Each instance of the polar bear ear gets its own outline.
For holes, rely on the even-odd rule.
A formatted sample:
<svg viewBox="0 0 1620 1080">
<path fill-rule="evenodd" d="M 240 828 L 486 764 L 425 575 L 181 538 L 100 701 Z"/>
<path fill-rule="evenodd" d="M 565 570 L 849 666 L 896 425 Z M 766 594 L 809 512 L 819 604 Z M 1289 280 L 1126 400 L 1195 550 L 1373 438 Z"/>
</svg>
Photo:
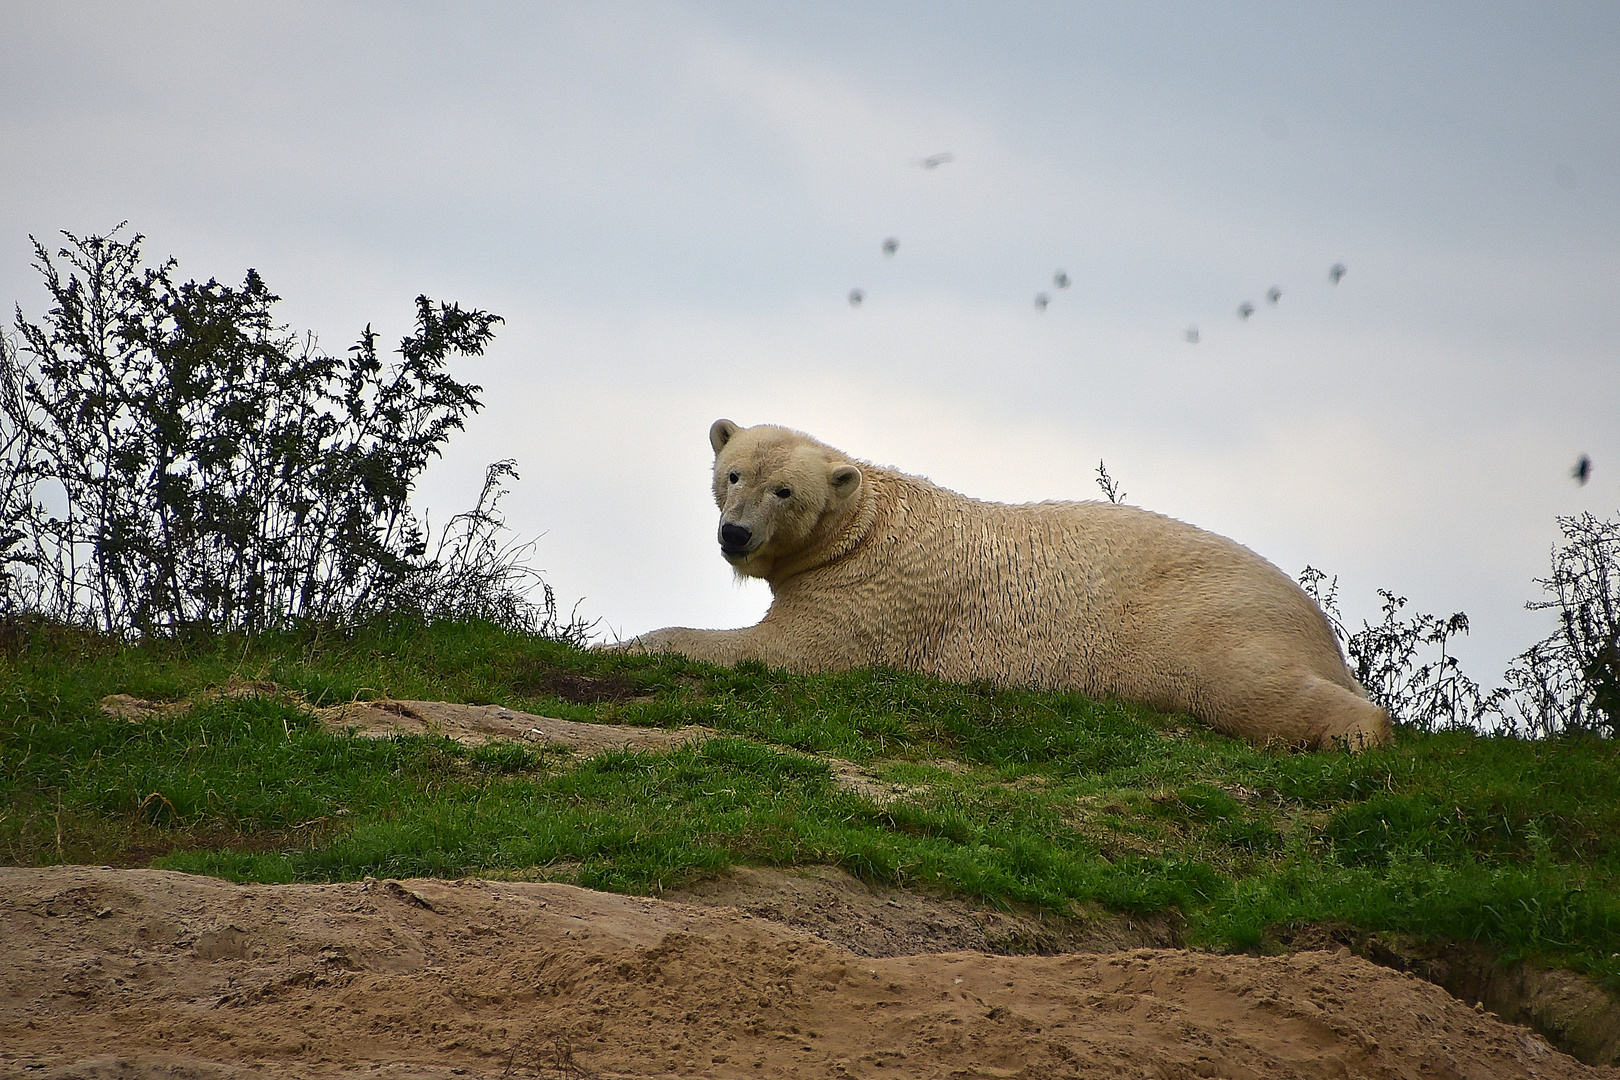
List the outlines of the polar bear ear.
<svg viewBox="0 0 1620 1080">
<path fill-rule="evenodd" d="M 855 466 L 846 462 L 829 467 L 828 482 L 835 495 L 841 498 L 851 495 L 858 490 L 862 479 L 862 472 Z"/>
<path fill-rule="evenodd" d="M 709 439 L 714 451 L 717 455 L 739 429 L 738 425 L 728 419 L 719 419 L 710 426 Z"/>
</svg>

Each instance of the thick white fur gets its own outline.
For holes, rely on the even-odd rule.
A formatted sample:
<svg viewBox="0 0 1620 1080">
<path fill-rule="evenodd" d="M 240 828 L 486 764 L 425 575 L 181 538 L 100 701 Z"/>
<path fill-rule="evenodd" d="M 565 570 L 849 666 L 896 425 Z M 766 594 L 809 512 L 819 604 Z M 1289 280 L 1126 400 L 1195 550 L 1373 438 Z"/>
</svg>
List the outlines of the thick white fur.
<svg viewBox="0 0 1620 1080">
<path fill-rule="evenodd" d="M 728 666 L 748 659 L 805 672 L 888 665 L 956 681 L 988 680 L 1000 685 L 1079 690 L 1191 713 L 1217 730 L 1255 742 L 1304 748 L 1365 747 L 1389 741 L 1390 717 L 1362 696 L 1324 614 L 1294 581 L 1272 564 L 1234 541 L 1143 509 L 1101 502 L 992 503 L 967 498 L 919 478 L 860 462 L 797 431 L 774 426 L 743 428 L 723 419 L 711 428 L 720 522 L 750 529 L 750 548 L 725 555 L 740 575 L 763 577 L 773 589 L 773 604 L 759 625 L 736 630 L 661 629 L 625 644 L 636 651 L 672 652 Z"/>
</svg>

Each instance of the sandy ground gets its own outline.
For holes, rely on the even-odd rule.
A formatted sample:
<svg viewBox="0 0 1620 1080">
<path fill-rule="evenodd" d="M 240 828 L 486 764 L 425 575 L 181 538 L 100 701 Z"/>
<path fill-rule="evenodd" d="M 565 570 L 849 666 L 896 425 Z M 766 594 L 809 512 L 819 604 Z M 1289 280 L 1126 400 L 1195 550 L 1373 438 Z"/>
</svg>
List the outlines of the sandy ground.
<svg viewBox="0 0 1620 1080">
<path fill-rule="evenodd" d="M 1585 1067 L 1530 1032 L 1468 1007 L 1426 981 L 1383 968 L 1341 950 L 1276 957 L 1226 956 L 1152 948 L 1042 956 L 1005 956 L 970 950 L 872 958 L 741 908 L 602 894 L 558 884 L 409 880 L 328 885 L 246 886 L 157 870 L 0 868 L 0 1072 L 7 1076 L 116 1078 L 364 1075 L 382 1077 L 1151 1077 L 1620 1077 L 1620 1069 Z M 771 882 L 749 892 L 768 908 Z M 818 917 L 838 924 L 836 902 Z"/>
</svg>

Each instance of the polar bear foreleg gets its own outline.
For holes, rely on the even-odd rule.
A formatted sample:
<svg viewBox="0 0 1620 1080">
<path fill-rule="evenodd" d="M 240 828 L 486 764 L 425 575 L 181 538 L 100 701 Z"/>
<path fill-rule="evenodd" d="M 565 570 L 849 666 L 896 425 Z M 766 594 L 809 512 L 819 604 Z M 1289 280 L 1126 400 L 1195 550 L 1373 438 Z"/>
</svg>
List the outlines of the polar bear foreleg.
<svg viewBox="0 0 1620 1080">
<path fill-rule="evenodd" d="M 649 632 L 610 648 L 621 651 L 645 654 L 675 653 L 694 660 L 730 667 L 745 661 L 756 660 L 773 667 L 798 667 L 797 658 L 780 649 L 773 648 L 770 640 L 755 627 L 726 630 L 707 630 L 682 627 L 670 627 Z"/>
</svg>

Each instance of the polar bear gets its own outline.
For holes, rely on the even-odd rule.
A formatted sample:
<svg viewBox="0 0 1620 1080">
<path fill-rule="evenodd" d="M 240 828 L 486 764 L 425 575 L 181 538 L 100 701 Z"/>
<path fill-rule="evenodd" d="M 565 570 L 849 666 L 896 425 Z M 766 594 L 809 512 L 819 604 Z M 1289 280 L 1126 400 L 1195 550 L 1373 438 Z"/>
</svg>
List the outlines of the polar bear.
<svg viewBox="0 0 1620 1080">
<path fill-rule="evenodd" d="M 1379 746 L 1391 738 L 1390 716 L 1366 699 L 1349 669 L 1325 614 L 1286 573 L 1232 540 L 1140 508 L 1104 502 L 1052 502 L 1012 505 L 974 500 L 917 477 L 857 460 L 798 431 L 771 425 L 744 428 L 724 418 L 711 426 L 720 552 L 740 576 L 764 578 L 774 601 L 758 625 L 734 630 L 660 629 L 623 643 L 630 652 L 671 652 L 726 666 L 749 660 L 807 673 L 885 665 L 956 681 L 1076 691 L 1190 713 L 1218 731 L 1259 743 L 1318 749 Z"/>
</svg>

